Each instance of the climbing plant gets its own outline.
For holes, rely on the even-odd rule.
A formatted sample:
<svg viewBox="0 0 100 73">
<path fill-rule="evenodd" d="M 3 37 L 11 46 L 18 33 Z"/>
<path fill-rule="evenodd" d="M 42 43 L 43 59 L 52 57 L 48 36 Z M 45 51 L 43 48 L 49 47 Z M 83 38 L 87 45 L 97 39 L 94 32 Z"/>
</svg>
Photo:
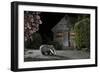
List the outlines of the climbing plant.
<svg viewBox="0 0 100 73">
<path fill-rule="evenodd" d="M 77 48 L 82 49 L 83 48 L 87 48 L 89 51 L 90 45 L 90 18 L 89 17 L 87 18 L 82 19 L 76 23 L 74 27 L 75 35 L 75 40 Z"/>
</svg>

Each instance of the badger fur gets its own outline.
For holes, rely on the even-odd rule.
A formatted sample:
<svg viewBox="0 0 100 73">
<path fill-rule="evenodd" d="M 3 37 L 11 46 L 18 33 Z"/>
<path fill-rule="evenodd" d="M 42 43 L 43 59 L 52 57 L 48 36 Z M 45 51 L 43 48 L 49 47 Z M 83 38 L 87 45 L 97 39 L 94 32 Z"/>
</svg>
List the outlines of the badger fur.
<svg viewBox="0 0 100 73">
<path fill-rule="evenodd" d="M 45 56 L 48 55 L 56 55 L 56 53 L 53 45 L 42 45 L 40 46 L 40 50 L 43 56 L 44 54 Z"/>
</svg>

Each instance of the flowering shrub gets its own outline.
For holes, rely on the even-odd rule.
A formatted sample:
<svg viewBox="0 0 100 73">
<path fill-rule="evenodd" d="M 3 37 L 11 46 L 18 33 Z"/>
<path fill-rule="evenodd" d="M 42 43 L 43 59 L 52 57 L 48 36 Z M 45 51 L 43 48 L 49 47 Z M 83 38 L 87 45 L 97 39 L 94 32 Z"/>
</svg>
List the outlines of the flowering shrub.
<svg viewBox="0 0 100 73">
<path fill-rule="evenodd" d="M 39 15 L 41 13 L 37 12 L 33 12 L 25 11 L 24 14 L 24 39 L 25 41 L 30 40 L 34 40 L 32 38 L 32 34 L 39 30 L 39 24 L 42 24 L 42 22 Z"/>
</svg>

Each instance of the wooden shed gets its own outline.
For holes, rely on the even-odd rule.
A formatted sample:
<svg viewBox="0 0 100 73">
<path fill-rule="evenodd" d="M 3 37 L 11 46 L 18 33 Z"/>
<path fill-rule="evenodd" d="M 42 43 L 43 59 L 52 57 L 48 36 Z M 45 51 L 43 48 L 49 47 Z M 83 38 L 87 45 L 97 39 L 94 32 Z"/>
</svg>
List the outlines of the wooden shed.
<svg viewBox="0 0 100 73">
<path fill-rule="evenodd" d="M 52 28 L 52 32 L 53 32 L 53 40 L 56 41 L 63 46 L 62 49 L 65 49 L 69 47 L 72 47 L 75 46 L 73 44 L 76 44 L 74 42 L 73 39 L 71 39 L 72 37 L 70 35 L 71 34 L 71 32 L 69 33 L 70 30 L 69 28 L 69 25 L 70 25 L 70 17 L 68 15 L 66 15 Z M 74 34 L 74 33 L 73 33 Z M 69 36 L 70 36 L 70 37 Z"/>
</svg>

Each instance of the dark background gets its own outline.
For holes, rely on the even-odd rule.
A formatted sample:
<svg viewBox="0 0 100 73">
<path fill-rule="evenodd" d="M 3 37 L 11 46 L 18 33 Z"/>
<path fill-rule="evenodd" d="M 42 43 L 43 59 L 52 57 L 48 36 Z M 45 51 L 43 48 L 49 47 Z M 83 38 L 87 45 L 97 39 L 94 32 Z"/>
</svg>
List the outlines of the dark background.
<svg viewBox="0 0 100 73">
<path fill-rule="evenodd" d="M 39 26 L 39 32 L 41 35 L 44 43 L 46 43 L 48 38 L 52 40 L 53 40 L 53 32 L 50 30 L 64 17 L 65 13 L 54 13 L 46 12 L 42 12 L 40 15 L 41 19 L 43 23 Z"/>
</svg>

